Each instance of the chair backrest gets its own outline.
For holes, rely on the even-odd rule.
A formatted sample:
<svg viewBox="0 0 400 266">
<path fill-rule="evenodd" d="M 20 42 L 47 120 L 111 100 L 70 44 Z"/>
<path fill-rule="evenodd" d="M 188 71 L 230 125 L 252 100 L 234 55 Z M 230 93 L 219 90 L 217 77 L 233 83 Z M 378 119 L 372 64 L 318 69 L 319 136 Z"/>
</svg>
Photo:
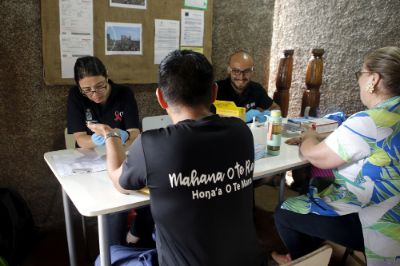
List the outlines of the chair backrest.
<svg viewBox="0 0 400 266">
<path fill-rule="evenodd" d="M 75 147 L 75 137 L 74 139 L 73 134 L 68 134 L 67 128 L 66 127 L 64 132 L 65 140 L 65 145 L 66 149 L 74 149 Z"/>
<path fill-rule="evenodd" d="M 332 247 L 329 245 L 324 245 L 318 249 L 291 262 L 287 264 L 283 264 L 286 266 L 328 266 L 331 257 L 332 251 Z"/>
<path fill-rule="evenodd" d="M 171 119 L 168 115 L 161 115 L 157 116 L 152 116 L 143 118 L 142 123 L 142 127 L 143 131 L 160 128 L 165 127 L 172 124 L 173 123 Z"/>
</svg>

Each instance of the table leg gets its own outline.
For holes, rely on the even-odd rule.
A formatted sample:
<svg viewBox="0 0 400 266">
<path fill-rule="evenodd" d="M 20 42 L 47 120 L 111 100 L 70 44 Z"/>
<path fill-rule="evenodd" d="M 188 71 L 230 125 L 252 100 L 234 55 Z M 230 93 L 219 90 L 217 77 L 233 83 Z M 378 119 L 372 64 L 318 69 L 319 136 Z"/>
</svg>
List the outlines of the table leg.
<svg viewBox="0 0 400 266">
<path fill-rule="evenodd" d="M 101 266 L 109 266 L 111 263 L 110 256 L 109 237 L 108 239 L 107 215 L 99 215 L 98 218 L 98 222 L 99 240 L 100 258 Z"/>
<path fill-rule="evenodd" d="M 280 174 L 280 183 L 279 188 L 278 203 L 281 204 L 283 203 L 284 199 L 284 194 L 286 179 L 286 172 L 284 172 Z"/>
<path fill-rule="evenodd" d="M 72 266 L 76 266 L 77 265 L 76 258 L 75 246 L 74 231 L 73 226 L 72 217 L 70 212 L 69 199 L 65 191 L 62 189 L 63 206 L 64 210 L 65 221 L 67 238 L 70 265 Z"/>
</svg>

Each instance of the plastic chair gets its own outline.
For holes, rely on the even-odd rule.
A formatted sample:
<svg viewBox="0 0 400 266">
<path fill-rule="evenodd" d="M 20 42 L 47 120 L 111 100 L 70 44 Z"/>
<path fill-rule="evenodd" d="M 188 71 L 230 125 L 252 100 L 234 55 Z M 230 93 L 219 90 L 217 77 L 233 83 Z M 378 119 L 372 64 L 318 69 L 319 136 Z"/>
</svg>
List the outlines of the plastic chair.
<svg viewBox="0 0 400 266">
<path fill-rule="evenodd" d="M 165 127 L 174 123 L 172 122 L 171 118 L 167 115 L 160 115 L 158 116 L 152 116 L 143 118 L 142 123 L 142 127 L 143 131 L 160 128 Z"/>
<path fill-rule="evenodd" d="M 291 263 L 283 264 L 286 266 L 328 266 L 332 254 L 333 248 L 329 245 L 325 244 L 325 245 L 310 253 L 290 262 Z"/>
</svg>

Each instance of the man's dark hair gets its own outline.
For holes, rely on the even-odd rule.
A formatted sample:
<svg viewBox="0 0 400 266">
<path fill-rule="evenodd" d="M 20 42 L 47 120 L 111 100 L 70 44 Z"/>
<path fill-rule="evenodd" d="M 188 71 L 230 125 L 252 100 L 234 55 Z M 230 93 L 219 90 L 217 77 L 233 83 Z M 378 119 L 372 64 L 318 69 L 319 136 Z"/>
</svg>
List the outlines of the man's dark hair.
<svg viewBox="0 0 400 266">
<path fill-rule="evenodd" d="M 198 106 L 202 105 L 208 107 L 212 104 L 211 99 L 212 87 L 214 80 L 214 75 L 212 66 L 205 56 L 199 53 L 188 50 L 175 50 L 167 55 L 162 61 L 159 68 L 159 87 L 162 91 L 165 98 L 168 104 L 175 105 L 183 104 L 189 106 Z"/>
<path fill-rule="evenodd" d="M 86 56 L 77 59 L 75 64 L 74 67 L 74 78 L 77 85 L 79 85 L 79 80 L 80 80 L 86 77 L 93 76 L 103 76 L 107 79 L 107 71 L 104 65 L 101 60 L 96 57 L 92 56 Z"/>
</svg>

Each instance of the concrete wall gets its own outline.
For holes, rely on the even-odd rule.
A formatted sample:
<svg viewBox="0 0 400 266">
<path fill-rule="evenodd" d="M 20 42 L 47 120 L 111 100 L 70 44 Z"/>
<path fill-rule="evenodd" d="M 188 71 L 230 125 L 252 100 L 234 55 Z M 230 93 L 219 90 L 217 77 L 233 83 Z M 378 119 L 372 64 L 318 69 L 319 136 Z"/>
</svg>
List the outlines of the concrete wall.
<svg viewBox="0 0 400 266">
<path fill-rule="evenodd" d="M 275 78 L 279 55 L 283 49 L 294 49 L 294 62 L 291 92 L 291 100 L 289 106 L 289 115 L 299 115 L 302 95 L 304 88 L 306 65 L 309 58 L 311 48 L 325 48 L 323 83 L 320 89 L 321 94 L 320 115 L 341 110 L 349 114 L 364 109 L 359 99 L 358 85 L 354 73 L 361 68 L 363 56 L 366 52 L 383 46 L 400 45 L 400 26 L 398 14 L 400 7 L 400 1 L 394 0 L 353 1 L 343 0 L 324 1 L 316 0 L 301 1 L 297 0 L 276 0 L 272 42 L 271 46 L 270 79 L 270 91 L 275 89 Z"/>
<path fill-rule="evenodd" d="M 270 46 L 272 35 L 272 25 L 274 5 L 274 0 L 229 1 L 225 0 L 214 0 L 214 6 L 213 29 L 213 41 L 212 60 L 215 67 L 217 79 L 221 79 L 226 77 L 226 71 L 229 55 L 235 51 L 242 49 L 249 52 L 253 56 L 255 64 L 255 72 L 252 79 L 259 82 L 268 87 L 269 62 Z"/>
<path fill-rule="evenodd" d="M 1 32 L 0 47 L 0 160 L 0 187 L 8 187 L 16 189 L 26 200 L 33 213 L 36 224 L 44 227 L 63 222 L 62 204 L 59 184 L 43 160 L 43 153 L 64 148 L 64 129 L 66 125 L 66 106 L 68 86 L 46 86 L 42 78 L 43 66 L 42 61 L 40 7 L 40 1 L 25 0 L 21 1 L 3 0 L 0 3 Z M 132 85 L 139 108 L 140 117 L 152 115 L 164 114 L 163 110 L 159 107 L 155 97 L 156 84 Z"/>
</svg>

